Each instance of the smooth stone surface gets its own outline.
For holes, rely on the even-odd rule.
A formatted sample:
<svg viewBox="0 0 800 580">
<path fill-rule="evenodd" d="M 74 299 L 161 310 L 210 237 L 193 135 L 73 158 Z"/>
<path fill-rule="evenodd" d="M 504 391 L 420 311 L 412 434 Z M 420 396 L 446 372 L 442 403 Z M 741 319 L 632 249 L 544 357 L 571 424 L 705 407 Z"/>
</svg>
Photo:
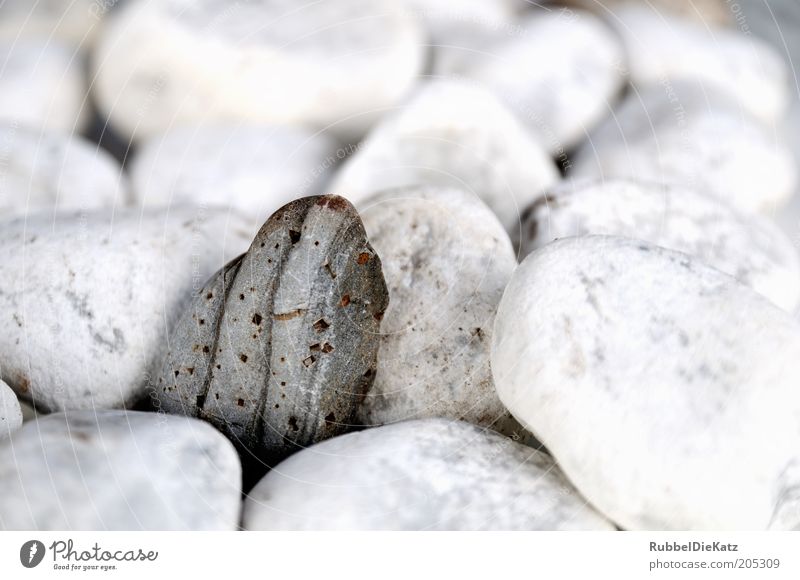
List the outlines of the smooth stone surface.
<svg viewBox="0 0 800 580">
<path fill-rule="evenodd" d="M 13 124 L 0 124 L 0 216 L 22 214 L 39 210 L 57 211 L 64 210 L 88 210 L 105 207 L 118 207 L 124 203 L 127 195 L 128 184 L 120 166 L 108 153 L 80 137 L 58 132 L 43 131 Z"/>
<path fill-rule="evenodd" d="M 788 491 L 797 484 L 783 478 L 800 445 L 800 395 L 795 382 L 800 369 L 800 326 L 786 313 L 734 279 L 683 254 L 633 239 L 601 236 L 584 236 L 557 241 L 530 255 L 516 271 L 503 296 L 496 320 L 491 362 L 498 393 L 511 412 L 540 438 L 577 489 L 594 505 L 624 529 L 765 529 Z"/>
<path fill-rule="evenodd" d="M 233 530 L 238 527 L 240 510 L 241 468 L 236 452 L 225 438 L 208 425 L 196 420 L 159 414 L 128 411 L 73 411 L 48 415 L 27 424 L 0 445 L 0 530 Z"/>
<path fill-rule="evenodd" d="M 424 25 L 427 31 L 430 53 L 428 67 L 429 73 L 434 76 L 445 76 L 461 70 L 492 47 L 499 39 L 522 33 L 517 16 L 519 3 L 514 0 L 407 0 L 408 8 Z"/>
<path fill-rule="evenodd" d="M 616 111 L 614 116 L 599 126 L 573 157 L 570 177 L 623 178 L 678 184 L 712 195 L 746 212 L 768 211 L 784 203 L 794 192 L 797 182 L 797 168 L 791 154 L 774 135 L 724 95 L 707 86 L 690 83 L 667 82 L 632 92 Z"/>
<path fill-rule="evenodd" d="M 14 431 L 20 427 L 23 421 L 23 416 L 20 404 L 15 393 L 2 381 L 0 381 L 0 439 L 8 436 Z"/>
<path fill-rule="evenodd" d="M 469 424 L 437 419 L 401 423 L 337 437 L 296 454 L 279 465 L 259 482 L 246 500 L 243 514 L 244 528 L 252 530 L 612 530 L 611 524 L 591 508 L 563 477 L 551 459 L 545 454 Z"/>
<path fill-rule="evenodd" d="M 368 196 L 383 190 L 424 184 L 462 188 L 482 199 L 498 217 L 506 230 L 519 232 L 519 213 L 542 191 L 558 180 L 558 173 L 555 165 L 541 146 L 529 136 L 510 112 L 490 92 L 464 81 L 438 80 L 423 84 L 404 107 L 377 127 L 335 176 L 329 190 L 346 197 L 357 205 Z"/>
<path fill-rule="evenodd" d="M 25 400 L 33 401 L 39 411 L 120 407 L 142 396 L 156 358 L 162 355 L 165 345 L 165 334 L 194 290 L 198 289 L 212 273 L 248 246 L 247 223 L 226 211 L 189 207 L 176 207 L 169 210 L 120 210 L 53 214 L 48 212 L 5 221 L 0 225 L 0 327 L 0 371 L 3 379 Z"/>
<path fill-rule="evenodd" d="M 489 365 L 490 346 L 495 312 L 505 287 L 517 263 L 508 235 L 492 212 L 475 196 L 459 189 L 429 186 L 390 191 L 363 201 L 362 215 L 369 238 L 381 257 L 390 295 L 390 304 L 384 317 L 376 379 L 359 412 L 364 425 L 377 425 L 418 418 L 437 417 L 457 419 L 497 429 L 502 427 L 506 410 L 496 395 Z"/>
<path fill-rule="evenodd" d="M 472 59 L 473 64 L 462 71 L 465 75 L 494 92 L 552 155 L 559 157 L 585 139 L 588 131 L 609 114 L 625 81 L 626 56 L 618 38 L 604 22 L 590 13 L 576 10 L 553 9 L 538 12 L 520 21 L 521 32 L 509 35 Z"/>
<path fill-rule="evenodd" d="M 424 63 L 424 36 L 416 19 L 399 3 L 388 0 L 343 0 L 298 6 L 293 0 L 273 0 L 231 4 L 227 0 L 163 1 L 131 0 L 105 22 L 94 59 L 96 79 L 94 87 L 101 109 L 109 115 L 115 128 L 138 139 L 180 126 L 206 120 L 301 124 L 328 129 L 347 137 L 362 135 L 374 121 L 406 93 Z"/>
<path fill-rule="evenodd" d="M 528 208 L 523 221 L 523 235 L 520 253 L 523 257 L 556 239 L 591 234 L 609 234 L 645 240 L 657 245 L 686 253 L 732 276 L 769 298 L 777 305 L 788 311 L 794 310 L 800 300 L 800 258 L 794 244 L 771 220 L 754 214 L 744 215 L 717 199 L 683 187 L 613 179 L 605 181 L 580 179 L 573 182 L 568 181 L 552 189 Z"/>
<path fill-rule="evenodd" d="M 85 129 L 89 118 L 88 91 L 83 74 L 83 63 L 81 55 L 73 48 L 44 40 L 16 41 L 0 41 L 0 122 L 12 123 L 69 133 L 78 133 Z"/>
<path fill-rule="evenodd" d="M 47 39 L 86 49 L 90 48 L 99 25 L 112 6 L 122 0 L 35 0 L 4 0 L 0 5 L 0 39 L 15 42 L 30 39 Z"/>
<path fill-rule="evenodd" d="M 760 38 L 735 29 L 709 28 L 707 24 L 676 18 L 642 6 L 628 6 L 616 9 L 609 20 L 619 32 L 627 50 L 631 83 L 641 87 L 667 79 L 671 82 L 686 80 L 696 81 L 709 88 L 722 91 L 740 106 L 765 123 L 772 125 L 778 124 L 785 113 L 789 100 L 790 75 L 781 55 Z"/>
<path fill-rule="evenodd" d="M 564 3 L 595 12 L 599 16 L 612 20 L 619 10 L 633 6 L 642 7 L 646 6 L 651 8 L 655 13 L 668 18 L 677 17 L 684 19 L 689 19 L 710 27 L 732 25 L 735 19 L 734 7 L 739 7 L 739 1 L 733 3 L 726 0 L 648 0 L 645 5 L 641 0 L 563 0 Z"/>
<path fill-rule="evenodd" d="M 265 223 L 246 254 L 228 264 L 199 291 L 174 331 L 153 392 L 163 411 L 202 418 L 212 423 L 240 448 L 270 462 L 320 440 L 346 432 L 354 423 L 357 406 L 373 382 L 380 337 L 380 322 L 389 302 L 380 259 L 370 245 L 357 212 L 345 199 L 335 196 L 304 197 L 281 208 Z"/>
<path fill-rule="evenodd" d="M 332 138 L 303 129 L 277 126 L 228 125 L 214 124 L 175 129 L 164 135 L 143 141 L 130 165 L 131 185 L 135 202 L 147 206 L 167 206 L 179 203 L 192 203 L 233 207 L 254 224 L 253 235 L 272 213 L 293 199 L 320 193 L 327 182 L 330 171 L 344 153 Z"/>
</svg>

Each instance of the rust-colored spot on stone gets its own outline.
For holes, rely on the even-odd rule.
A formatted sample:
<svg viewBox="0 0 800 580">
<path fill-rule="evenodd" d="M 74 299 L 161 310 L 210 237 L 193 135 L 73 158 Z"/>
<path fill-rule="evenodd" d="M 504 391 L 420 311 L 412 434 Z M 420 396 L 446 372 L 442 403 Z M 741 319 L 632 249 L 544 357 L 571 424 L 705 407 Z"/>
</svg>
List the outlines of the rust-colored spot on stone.
<svg viewBox="0 0 800 580">
<path fill-rule="evenodd" d="M 330 327 L 330 324 L 324 319 L 319 319 L 313 324 L 313 328 L 318 332 L 321 332 L 325 330 Z"/>
<path fill-rule="evenodd" d="M 273 315 L 275 320 L 284 321 L 290 320 L 302 315 L 307 311 L 304 309 L 298 309 L 287 313 L 277 314 Z"/>
<path fill-rule="evenodd" d="M 244 363 L 246 363 L 248 359 L 247 355 L 243 354 L 240 354 L 240 360 Z"/>
<path fill-rule="evenodd" d="M 369 253 L 363 252 L 361 253 L 360 253 L 358 257 L 357 262 L 359 265 L 363 265 L 367 263 L 371 257 Z"/>
<path fill-rule="evenodd" d="M 340 301 L 340 306 L 343 307 L 347 307 L 350 303 L 350 295 L 348 294 L 344 294 L 346 295 L 343 295 Z"/>
</svg>

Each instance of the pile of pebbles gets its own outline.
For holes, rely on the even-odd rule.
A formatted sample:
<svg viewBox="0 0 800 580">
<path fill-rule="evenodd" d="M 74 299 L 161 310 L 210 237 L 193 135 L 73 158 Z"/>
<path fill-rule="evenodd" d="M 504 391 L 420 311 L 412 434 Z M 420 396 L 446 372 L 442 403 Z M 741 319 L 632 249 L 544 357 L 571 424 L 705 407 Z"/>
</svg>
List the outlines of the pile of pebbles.
<svg viewBox="0 0 800 580">
<path fill-rule="evenodd" d="M 29 2 L 0 3 L 0 529 L 296 530 L 337 529 L 470 530 L 800 529 L 800 278 L 798 176 L 800 101 L 792 91 L 800 47 L 783 45 L 751 2 L 693 1 L 341 0 L 299 6 L 289 1 L 158 0 Z"/>
</svg>

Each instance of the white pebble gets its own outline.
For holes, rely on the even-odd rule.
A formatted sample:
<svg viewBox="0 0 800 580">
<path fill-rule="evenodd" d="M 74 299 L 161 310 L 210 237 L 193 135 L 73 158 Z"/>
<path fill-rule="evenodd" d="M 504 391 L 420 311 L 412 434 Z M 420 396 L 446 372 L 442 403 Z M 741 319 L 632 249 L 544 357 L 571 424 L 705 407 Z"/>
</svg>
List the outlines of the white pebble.
<svg viewBox="0 0 800 580">
<path fill-rule="evenodd" d="M 27 424 L 0 445 L 0 529 L 12 530 L 233 530 L 238 528 L 240 509 L 241 467 L 235 450 L 226 438 L 206 423 L 193 419 L 154 413 L 115 411 L 74 411 L 47 415 Z"/>
<path fill-rule="evenodd" d="M 497 314 L 491 362 L 498 393 L 511 412 L 540 438 L 577 489 L 609 518 L 626 529 L 766 529 L 785 494 L 798 483 L 782 479 L 800 445 L 800 393 L 795 382 L 800 369 L 800 326 L 786 313 L 734 279 L 683 254 L 634 239 L 602 236 L 584 236 L 557 241 L 530 255 L 516 271 L 505 292 Z"/>
<path fill-rule="evenodd" d="M 417 20 L 393 0 L 343 0 L 300 5 L 291 0 L 232 3 L 222 0 L 168 0 L 164 1 L 132 0 L 118 10 L 103 28 L 94 57 L 96 95 L 101 109 L 110 116 L 113 125 L 123 133 L 139 138 L 205 120 L 303 124 L 332 130 L 346 136 L 362 134 L 377 118 L 403 96 L 422 67 L 424 40 Z"/>
<path fill-rule="evenodd" d="M 491 211 L 475 196 L 458 189 L 438 187 L 419 187 L 392 191 L 365 200 L 361 206 L 361 215 L 370 241 L 380 257 L 390 297 L 381 328 L 382 335 L 375 381 L 359 411 L 362 422 L 369 425 L 383 424 L 417 418 L 436 417 L 458 419 L 502 430 L 507 412 L 496 395 L 489 365 L 491 333 L 495 312 L 506 284 L 516 266 L 516 258 L 507 234 Z"/>
<path fill-rule="evenodd" d="M 785 113 L 789 100 L 789 72 L 780 54 L 764 41 L 751 34 L 747 35 L 736 29 L 710 28 L 707 24 L 679 18 L 642 6 L 627 6 L 616 10 L 609 20 L 619 32 L 627 48 L 631 82 L 640 87 L 667 79 L 671 82 L 686 80 L 696 81 L 710 88 L 722 91 L 757 118 L 770 125 L 777 124 Z"/>
<path fill-rule="evenodd" d="M 589 506 L 563 477 L 549 456 L 501 436 L 461 422 L 432 419 L 407 422 L 340 436 L 299 452 L 280 464 L 258 483 L 245 502 L 243 518 L 245 529 L 256 530 L 611 530 L 612 526 Z"/>
<path fill-rule="evenodd" d="M 348 198 L 356 204 L 370 195 L 386 189 L 425 184 L 455 187 L 467 190 L 482 199 L 494 212 L 508 231 L 519 231 L 520 212 L 545 189 L 557 181 L 558 175 L 555 165 L 541 146 L 529 136 L 509 111 L 488 91 L 463 81 L 437 80 L 421 86 L 406 105 L 394 115 L 376 127 L 334 178 L 330 191 Z"/>
<path fill-rule="evenodd" d="M 85 129 L 89 118 L 88 90 L 83 73 L 83 58 L 77 50 L 68 46 L 44 40 L 16 41 L 0 41 L 0 122 L 71 133 L 79 133 Z"/>
<path fill-rule="evenodd" d="M 102 149 L 80 137 L 57 132 L 43 131 L 13 124 L 0 124 L 0 215 L 22 214 L 39 210 L 88 210 L 106 207 L 120 207 L 126 200 L 128 183 L 117 161 Z"/>
<path fill-rule="evenodd" d="M 164 135 L 145 140 L 138 149 L 130 167 L 131 185 L 135 203 L 147 206 L 167 206 L 184 203 L 235 208 L 254 224 L 254 235 L 272 213 L 293 199 L 322 193 L 330 171 L 344 151 L 330 137 L 297 128 L 276 126 L 200 125 L 172 130 Z"/>
<path fill-rule="evenodd" d="M 2 377 L 24 400 L 33 400 L 38 410 L 52 410 L 121 407 L 143 396 L 154 362 L 165 351 L 167 327 L 178 318 L 192 292 L 201 288 L 210 275 L 247 248 L 250 242 L 246 222 L 226 211 L 182 206 L 165 211 L 153 210 L 104 211 L 33 215 L 5 221 L 0 227 L 0 315 L 0 370 Z"/>
<path fill-rule="evenodd" d="M 626 56 L 616 35 L 604 22 L 588 12 L 555 10 L 534 14 L 520 23 L 521 31 L 507 37 L 473 58 L 474 64 L 462 72 L 497 94 L 551 154 L 559 158 L 584 139 L 591 128 L 608 115 L 624 83 L 625 62 Z"/>
<path fill-rule="evenodd" d="M 8 436 L 15 430 L 20 427 L 23 421 L 22 411 L 17 396 L 4 382 L 0 380 L 0 439 Z"/>
<path fill-rule="evenodd" d="M 520 254 L 524 256 L 556 239 L 572 236 L 592 234 L 609 234 L 646 240 L 660 246 L 684 252 L 736 278 L 769 298 L 780 307 L 792 311 L 800 300 L 800 259 L 793 243 L 771 220 L 754 214 L 744 215 L 717 199 L 683 187 L 615 179 L 600 181 L 583 179 L 564 183 L 552 189 L 529 208 L 523 222 L 523 235 Z"/>
<path fill-rule="evenodd" d="M 725 202 L 749 212 L 767 211 L 784 203 L 793 194 L 797 181 L 797 168 L 791 155 L 775 136 L 723 94 L 709 87 L 691 83 L 666 82 L 632 92 L 611 118 L 599 126 L 573 157 L 570 176 L 606 178 L 618 177 L 683 185 L 718 197 Z"/>
</svg>

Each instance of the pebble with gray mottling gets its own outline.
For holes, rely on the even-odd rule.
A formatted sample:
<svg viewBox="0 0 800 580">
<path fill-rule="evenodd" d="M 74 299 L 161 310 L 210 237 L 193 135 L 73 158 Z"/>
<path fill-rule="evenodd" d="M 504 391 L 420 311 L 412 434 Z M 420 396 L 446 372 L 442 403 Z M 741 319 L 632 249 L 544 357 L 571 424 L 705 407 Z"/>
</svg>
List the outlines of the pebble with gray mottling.
<svg viewBox="0 0 800 580">
<path fill-rule="evenodd" d="M 376 425 L 426 417 L 445 417 L 498 428 L 507 412 L 496 395 L 489 366 L 489 351 L 495 312 L 503 291 L 517 264 L 508 236 L 495 216 L 477 197 L 459 189 L 429 186 L 393 190 L 364 200 L 362 215 L 369 238 L 381 256 L 391 299 L 383 324 L 376 379 L 359 412 L 364 425 Z"/>
<path fill-rule="evenodd" d="M 683 187 L 618 179 L 604 180 L 579 179 L 556 186 L 531 206 L 523 217 L 522 257 L 556 239 L 577 235 L 598 234 L 616 235 L 646 240 L 658 245 L 687 253 L 701 261 L 735 277 L 742 283 L 752 287 L 786 310 L 793 310 L 800 299 L 800 259 L 793 243 L 770 219 L 753 214 L 741 214 L 720 200 Z"/>
<path fill-rule="evenodd" d="M 347 430 L 353 422 L 356 408 L 374 379 L 381 320 L 389 302 L 380 259 L 370 245 L 357 212 L 345 199 L 331 195 L 298 199 L 278 210 L 264 225 L 246 254 L 227 265 L 199 292 L 172 335 L 170 348 L 157 379 L 156 391 L 162 410 L 205 418 L 226 434 L 238 447 L 270 460 Z"/>
<path fill-rule="evenodd" d="M 256 530 L 612 530 L 613 526 L 586 503 L 565 478 L 549 456 L 499 435 L 462 422 L 439 419 L 429 419 L 401 423 L 340 436 L 298 453 L 280 464 L 257 484 L 245 502 L 243 520 L 245 529 Z"/>
<path fill-rule="evenodd" d="M 154 362 L 163 353 L 165 336 L 194 289 L 221 266 L 247 247 L 240 231 L 248 228 L 240 217 L 217 210 L 180 206 L 168 210 L 97 211 L 54 214 L 47 212 L 4 221 L 0 226 L 0 327 L 0 376 L 25 400 L 34 402 L 38 410 L 49 411 L 68 409 L 112 408 L 130 404 L 143 395 Z"/>
<path fill-rule="evenodd" d="M 2 381 L 0 381 L 0 438 L 6 437 L 12 432 L 21 426 L 23 419 L 22 411 L 16 394 Z"/>
<path fill-rule="evenodd" d="M 542 440 L 575 487 L 608 517 L 626 529 L 766 529 L 783 499 L 798 484 L 784 477 L 800 446 L 800 392 L 795 381 L 800 371 L 800 326 L 789 315 L 734 279 L 681 253 L 633 239 L 604 236 L 583 236 L 556 241 L 528 256 L 512 277 L 498 309 L 492 353 L 492 369 L 500 398 L 517 418 Z"/>
<path fill-rule="evenodd" d="M 235 450 L 225 438 L 208 425 L 193 419 L 130 411 L 73 411 L 48 415 L 28 423 L 0 445 L 0 529 L 13 530 L 235 530 L 240 522 L 241 467 Z"/>
</svg>

